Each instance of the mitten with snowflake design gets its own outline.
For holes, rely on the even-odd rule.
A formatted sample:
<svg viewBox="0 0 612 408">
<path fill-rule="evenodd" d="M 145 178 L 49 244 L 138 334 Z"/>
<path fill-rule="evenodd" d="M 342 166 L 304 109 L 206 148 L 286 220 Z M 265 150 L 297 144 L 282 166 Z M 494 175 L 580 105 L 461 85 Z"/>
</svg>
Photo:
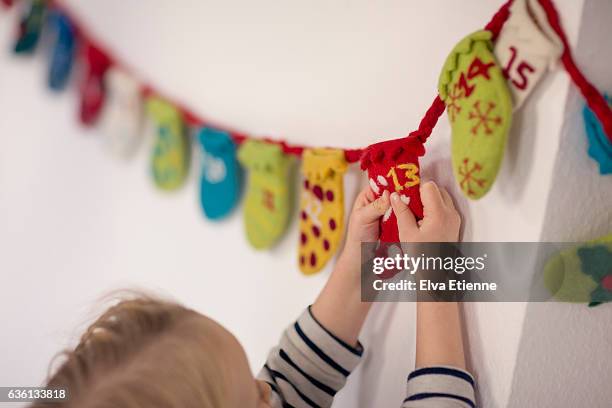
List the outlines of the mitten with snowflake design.
<svg viewBox="0 0 612 408">
<path fill-rule="evenodd" d="M 492 35 L 489 31 L 479 31 L 470 35 L 457 44 L 447 59 L 440 75 L 439 88 L 440 98 L 445 102 L 452 130 L 451 152 L 454 175 L 465 195 L 472 199 L 478 199 L 485 195 L 494 183 L 502 161 L 512 118 L 512 98 L 502 71 L 493 54 Z"/>
</svg>

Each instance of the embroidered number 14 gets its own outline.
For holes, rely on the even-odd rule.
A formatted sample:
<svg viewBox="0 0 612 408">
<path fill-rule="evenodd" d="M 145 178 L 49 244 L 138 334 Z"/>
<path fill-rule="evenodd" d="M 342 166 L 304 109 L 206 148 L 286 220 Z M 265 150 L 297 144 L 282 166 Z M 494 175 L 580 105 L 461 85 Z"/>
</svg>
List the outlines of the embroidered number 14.
<svg viewBox="0 0 612 408">
<path fill-rule="evenodd" d="M 420 183 L 420 178 L 418 174 L 419 169 L 418 166 L 412 163 L 404 163 L 391 168 L 387 174 L 387 177 L 391 177 L 396 191 L 400 191 L 405 188 L 409 188 L 416 185 Z M 404 176 L 406 180 L 405 184 L 400 184 L 400 183 L 396 169 L 404 170 Z"/>
</svg>

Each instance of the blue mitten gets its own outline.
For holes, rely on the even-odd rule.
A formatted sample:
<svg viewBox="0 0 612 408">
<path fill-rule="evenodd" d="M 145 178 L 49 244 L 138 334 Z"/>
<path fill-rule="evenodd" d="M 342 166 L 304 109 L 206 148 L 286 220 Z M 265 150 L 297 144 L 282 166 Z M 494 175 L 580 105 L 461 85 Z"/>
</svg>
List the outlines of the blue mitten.
<svg viewBox="0 0 612 408">
<path fill-rule="evenodd" d="M 583 110 L 583 114 L 587 136 L 589 141 L 588 153 L 591 158 L 598 162 L 600 169 L 600 174 L 604 175 L 608 174 L 612 174 L 612 143 L 608 138 L 597 116 L 585 105 Z M 612 100 L 609 96 L 605 95 L 608 104 L 612 104 Z"/>
<path fill-rule="evenodd" d="M 203 167 L 201 181 L 201 188 L 200 192 L 201 202 L 205 215 L 209 218 L 214 220 L 222 218 L 229 214 L 238 201 L 240 190 L 240 169 L 237 163 L 236 154 L 236 147 L 230 135 L 226 132 L 209 128 L 203 128 L 198 135 L 198 140 L 202 148 Z"/>
<path fill-rule="evenodd" d="M 48 81 L 50 89 L 58 91 L 61 90 L 66 86 L 73 65 L 76 45 L 75 29 L 67 16 L 56 11 L 51 17 L 55 37 L 55 41 L 51 58 Z"/>
</svg>

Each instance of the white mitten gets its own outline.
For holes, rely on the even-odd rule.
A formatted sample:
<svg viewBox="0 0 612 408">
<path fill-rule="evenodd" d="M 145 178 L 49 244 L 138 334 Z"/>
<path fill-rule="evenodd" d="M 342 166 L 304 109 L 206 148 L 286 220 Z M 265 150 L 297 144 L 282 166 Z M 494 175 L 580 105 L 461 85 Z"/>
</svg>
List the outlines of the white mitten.
<svg viewBox="0 0 612 408">
<path fill-rule="evenodd" d="M 560 57 L 563 49 L 562 43 L 549 23 L 545 12 L 538 0 L 515 0 L 510 8 L 511 15 L 504 25 L 495 43 L 494 53 L 506 77 L 513 97 L 515 111 L 520 107 L 548 69 L 553 68 Z"/>
<path fill-rule="evenodd" d="M 125 72 L 115 68 L 110 68 L 106 75 L 107 97 L 105 109 L 102 118 L 102 128 L 106 137 L 107 145 L 112 154 L 118 157 L 127 158 L 135 152 L 142 138 L 143 114 L 143 103 L 140 84 Z"/>
</svg>

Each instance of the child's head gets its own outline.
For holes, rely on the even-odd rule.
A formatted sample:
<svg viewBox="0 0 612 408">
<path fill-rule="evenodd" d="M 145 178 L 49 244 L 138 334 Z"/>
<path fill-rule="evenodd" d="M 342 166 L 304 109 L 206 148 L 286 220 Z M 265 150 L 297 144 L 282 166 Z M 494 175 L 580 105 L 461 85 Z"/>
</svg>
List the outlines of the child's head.
<svg viewBox="0 0 612 408">
<path fill-rule="evenodd" d="M 48 382 L 48 387 L 66 387 L 71 398 L 61 407 L 95 407 L 146 408 L 164 407 L 187 408 L 230 407 L 252 408 L 267 407 L 270 394 L 269 385 L 254 380 L 243 349 L 234 336 L 216 322 L 194 311 L 173 303 L 143 297 L 138 299 L 125 300 L 110 308 L 89 327 L 74 350 L 65 353 L 66 359 Z"/>
</svg>

